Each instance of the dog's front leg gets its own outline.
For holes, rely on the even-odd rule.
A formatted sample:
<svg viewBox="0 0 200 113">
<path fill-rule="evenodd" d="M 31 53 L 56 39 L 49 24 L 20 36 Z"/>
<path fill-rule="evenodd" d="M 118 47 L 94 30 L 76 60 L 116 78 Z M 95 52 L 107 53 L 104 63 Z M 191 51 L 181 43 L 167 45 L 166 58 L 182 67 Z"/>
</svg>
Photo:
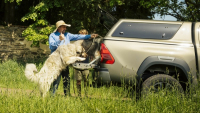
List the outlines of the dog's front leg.
<svg viewBox="0 0 200 113">
<path fill-rule="evenodd" d="M 64 59 L 67 65 L 74 63 L 77 61 L 83 61 L 87 58 L 77 57 L 66 57 L 68 58 Z"/>
</svg>

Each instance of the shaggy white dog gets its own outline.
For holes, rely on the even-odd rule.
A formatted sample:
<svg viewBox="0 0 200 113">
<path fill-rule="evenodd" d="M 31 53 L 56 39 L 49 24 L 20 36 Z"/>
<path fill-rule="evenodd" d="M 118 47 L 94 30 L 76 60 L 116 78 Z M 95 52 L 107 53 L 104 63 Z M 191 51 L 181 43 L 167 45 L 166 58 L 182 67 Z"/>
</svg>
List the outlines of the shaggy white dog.
<svg viewBox="0 0 200 113">
<path fill-rule="evenodd" d="M 80 53 L 84 53 L 85 51 L 83 47 L 81 46 L 83 41 L 84 40 L 79 40 L 72 44 L 64 45 L 59 46 L 56 51 L 53 52 L 48 58 L 45 62 L 43 66 L 40 71 L 40 72 L 37 73 L 37 69 L 35 64 L 26 64 L 25 72 L 25 76 L 30 80 L 39 84 L 39 87 L 41 94 L 42 97 L 45 97 L 50 88 L 50 87 L 53 82 L 60 74 L 62 70 L 66 68 L 69 64 L 75 63 L 75 61 L 83 61 L 86 59 L 78 56 L 80 56 Z"/>
</svg>

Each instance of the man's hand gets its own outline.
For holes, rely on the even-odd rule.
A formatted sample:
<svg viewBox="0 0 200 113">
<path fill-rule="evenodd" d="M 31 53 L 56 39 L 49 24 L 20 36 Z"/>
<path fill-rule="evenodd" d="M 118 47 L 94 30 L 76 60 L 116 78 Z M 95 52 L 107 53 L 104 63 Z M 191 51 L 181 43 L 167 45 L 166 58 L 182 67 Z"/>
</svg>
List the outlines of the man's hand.
<svg viewBox="0 0 200 113">
<path fill-rule="evenodd" d="M 62 32 L 59 37 L 60 42 L 61 41 L 64 40 L 64 34 Z"/>
<path fill-rule="evenodd" d="M 91 34 L 91 38 L 96 38 L 98 35 L 99 34 Z"/>
</svg>

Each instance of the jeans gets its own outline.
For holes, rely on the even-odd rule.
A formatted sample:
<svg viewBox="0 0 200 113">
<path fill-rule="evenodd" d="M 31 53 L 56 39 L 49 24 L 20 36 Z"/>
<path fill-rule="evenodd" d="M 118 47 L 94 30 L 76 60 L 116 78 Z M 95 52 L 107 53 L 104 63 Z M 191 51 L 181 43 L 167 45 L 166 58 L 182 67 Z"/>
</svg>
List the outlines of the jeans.
<svg viewBox="0 0 200 113">
<path fill-rule="evenodd" d="M 61 72 L 61 76 L 60 74 L 56 80 L 55 79 L 50 89 L 52 93 L 51 95 L 54 96 L 56 91 L 58 88 L 61 78 L 62 75 L 63 82 L 63 86 L 65 97 L 68 93 L 69 96 L 70 92 L 70 82 L 69 69 L 67 66 L 66 69 Z"/>
</svg>

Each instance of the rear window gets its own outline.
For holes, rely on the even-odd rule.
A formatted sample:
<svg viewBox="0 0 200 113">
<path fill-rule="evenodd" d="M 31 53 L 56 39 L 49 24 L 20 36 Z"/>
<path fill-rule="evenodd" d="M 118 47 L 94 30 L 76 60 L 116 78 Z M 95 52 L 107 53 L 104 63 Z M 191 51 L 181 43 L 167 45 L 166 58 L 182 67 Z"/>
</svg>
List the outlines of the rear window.
<svg viewBox="0 0 200 113">
<path fill-rule="evenodd" d="M 180 27 L 182 25 L 178 24 L 169 24 L 153 23 L 143 23 L 127 22 L 122 22 L 114 32 L 112 35 L 114 37 L 122 37 L 135 38 L 139 38 L 156 39 L 169 39 L 173 37 Z"/>
</svg>

